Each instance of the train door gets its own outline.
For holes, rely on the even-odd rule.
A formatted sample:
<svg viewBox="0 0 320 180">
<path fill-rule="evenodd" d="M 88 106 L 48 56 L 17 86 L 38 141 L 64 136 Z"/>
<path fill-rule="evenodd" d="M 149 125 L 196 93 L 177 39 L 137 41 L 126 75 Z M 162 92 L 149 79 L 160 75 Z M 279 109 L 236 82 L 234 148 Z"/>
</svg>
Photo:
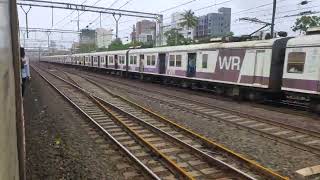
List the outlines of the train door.
<svg viewBox="0 0 320 180">
<path fill-rule="evenodd" d="M 108 68 L 108 63 L 109 65 L 108 59 L 108 55 L 106 55 L 105 58 L 105 67 Z"/>
<path fill-rule="evenodd" d="M 187 72 L 187 77 L 195 77 L 196 73 L 196 53 L 188 53 L 188 57 Z"/>
<path fill-rule="evenodd" d="M 142 54 L 140 55 L 139 64 L 139 72 L 143 72 L 144 70 L 144 55 Z"/>
<path fill-rule="evenodd" d="M 116 69 L 118 69 L 118 55 L 114 55 L 115 70 Z"/>
<path fill-rule="evenodd" d="M 265 51 L 263 50 L 257 50 L 256 53 L 255 64 L 254 71 L 253 84 L 262 84 L 263 80 L 263 73 L 265 57 Z"/>
<path fill-rule="evenodd" d="M 97 56 L 98 62 L 98 67 L 100 67 L 100 56 Z"/>
<path fill-rule="evenodd" d="M 93 56 L 91 56 L 91 64 L 90 62 L 92 68 L 93 66 Z"/>
<path fill-rule="evenodd" d="M 162 53 L 163 54 L 159 54 L 159 74 L 165 74 L 166 70 L 166 61 L 165 63 L 166 59 L 166 54 Z"/>
</svg>

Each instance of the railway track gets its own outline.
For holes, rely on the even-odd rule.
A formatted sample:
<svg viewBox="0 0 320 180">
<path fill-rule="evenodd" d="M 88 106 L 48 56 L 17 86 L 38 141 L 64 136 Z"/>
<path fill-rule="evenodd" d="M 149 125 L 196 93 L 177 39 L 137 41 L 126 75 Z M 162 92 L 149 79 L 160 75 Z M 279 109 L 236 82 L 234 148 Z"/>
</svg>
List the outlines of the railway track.
<svg viewBox="0 0 320 180">
<path fill-rule="evenodd" d="M 172 122 L 138 105 L 112 93 L 108 90 L 76 75 L 68 74 L 66 76 L 75 84 L 84 89 L 86 89 L 102 104 L 108 108 L 109 114 L 123 121 L 123 126 L 128 125 L 127 130 L 137 131 L 136 134 L 138 135 L 142 133 L 143 138 L 162 153 L 163 153 L 180 168 L 186 172 L 191 178 L 200 179 L 217 179 L 221 178 L 246 179 L 287 179 L 261 166 L 254 162 L 244 158 L 241 156 L 223 147 Z M 161 132 L 161 135 L 156 134 Z"/>
<path fill-rule="evenodd" d="M 58 76 L 53 74 L 41 75 L 54 87 L 58 90 L 86 115 L 91 118 L 93 122 L 118 143 L 123 147 L 124 151 L 128 152 L 144 170 L 149 176 L 155 179 L 217 179 L 221 178 L 238 179 L 270 179 L 263 171 L 264 176 L 251 170 L 244 171 L 236 168 L 222 161 L 224 157 L 220 155 L 210 155 L 202 150 L 203 146 L 199 143 L 172 129 L 166 125 L 162 124 L 151 117 L 147 117 L 139 114 L 127 104 L 121 103 L 117 98 L 110 96 L 109 98 L 114 104 L 104 101 L 92 95 L 88 92 L 76 85 L 70 83 Z M 96 88 L 91 86 L 91 90 L 97 92 Z M 178 139 L 182 138 L 185 140 Z"/>
<path fill-rule="evenodd" d="M 250 131 L 251 132 L 259 135 L 291 146 L 300 149 L 319 155 L 320 155 L 320 133 L 318 132 L 305 129 L 289 125 L 262 117 L 237 111 L 235 110 L 225 108 L 202 102 L 184 97 L 174 95 L 162 92 L 139 87 L 114 80 L 106 77 L 104 83 L 112 83 L 111 87 L 120 91 L 137 96 L 144 99 L 170 106 L 170 108 L 178 109 L 187 112 L 191 112 L 205 118 L 212 120 L 221 121 Z M 101 82 L 95 76 L 89 75 L 81 75 L 94 83 Z M 120 83 L 123 86 L 119 86 Z"/>
</svg>

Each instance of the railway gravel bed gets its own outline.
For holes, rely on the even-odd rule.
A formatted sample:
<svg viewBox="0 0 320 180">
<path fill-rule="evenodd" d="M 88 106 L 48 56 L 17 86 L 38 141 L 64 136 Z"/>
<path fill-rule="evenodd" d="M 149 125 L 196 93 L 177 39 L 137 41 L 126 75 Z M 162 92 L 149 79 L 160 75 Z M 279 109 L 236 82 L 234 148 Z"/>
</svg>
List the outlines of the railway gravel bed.
<svg viewBox="0 0 320 180">
<path fill-rule="evenodd" d="M 93 128 L 89 126 L 83 118 L 67 103 L 51 88 L 47 84 L 37 73 L 31 70 L 32 79 L 27 87 L 24 99 L 24 103 L 26 135 L 27 179 L 126 179 L 122 173 L 124 169 L 119 168 L 119 165 L 129 163 L 120 159 L 116 159 L 114 154 L 110 154 L 109 151 L 112 151 L 112 147 L 106 146 L 105 139 L 100 136 Z"/>
<path fill-rule="evenodd" d="M 192 112 L 204 118 L 208 118 L 209 120 L 222 121 L 225 123 L 249 130 L 251 132 L 262 136 L 267 137 L 292 146 L 298 148 L 320 155 L 320 133 L 293 126 L 288 126 L 287 124 L 283 123 L 276 122 L 267 118 L 241 113 L 237 111 L 230 110 L 226 108 L 221 108 L 220 106 L 208 104 L 201 101 L 190 100 L 189 98 L 164 93 L 157 91 L 149 91 L 145 89 L 134 88 L 134 90 L 131 86 L 123 87 L 119 87 L 115 82 L 112 86 L 115 90 L 122 91 L 143 97 L 147 100 L 152 100 L 159 103 L 166 104 L 172 107 L 182 111 Z"/>
<path fill-rule="evenodd" d="M 108 115 L 113 117 L 108 117 L 103 110 L 103 106 L 97 108 L 94 98 L 66 83 L 57 78 L 53 78 L 49 76 L 45 75 L 55 86 L 83 111 L 89 116 L 114 138 L 124 146 L 142 163 L 148 168 L 147 171 L 152 172 L 151 175 L 156 178 L 167 179 L 172 179 L 176 176 L 189 179 L 217 179 L 221 178 L 242 179 L 256 179 L 251 177 L 258 176 L 256 175 L 249 175 L 224 163 L 201 151 L 197 151 L 192 147 L 186 144 L 191 140 L 186 139 L 183 141 L 176 139 L 180 134 L 174 133 L 170 134 L 164 133 L 164 129 L 147 125 L 145 118 L 141 120 L 130 114 L 133 110 L 125 110 L 130 112 L 127 116 L 120 112 L 118 108 L 113 108 L 117 111 L 107 108 Z M 110 96 L 108 100 L 115 102 L 117 100 Z M 160 152 L 152 155 L 149 151 L 153 151 Z M 146 148 L 140 144 L 147 144 L 147 148 Z M 261 180 L 261 175 L 257 177 Z M 157 158 L 154 157 L 156 154 Z"/>
<path fill-rule="evenodd" d="M 138 96 L 130 95 L 123 93 L 123 94 L 153 109 L 154 110 L 173 118 L 178 122 L 183 124 L 190 128 L 195 130 L 200 133 L 209 137 L 216 139 L 220 142 L 224 142 L 224 144 L 231 148 L 248 155 L 249 157 L 254 159 L 266 166 L 276 170 L 279 172 L 292 176 L 295 170 L 308 166 L 319 164 L 319 157 L 309 153 L 295 149 L 290 147 L 258 136 L 254 136 L 250 133 L 236 128 L 227 127 L 220 123 L 208 122 L 207 120 L 188 112 L 179 112 L 163 104 L 159 105 L 159 103 L 150 102 L 145 99 Z M 109 85 L 111 83 L 100 80 L 98 82 Z M 197 118 L 197 122 L 193 121 Z M 223 129 L 223 134 L 220 130 Z"/>
<path fill-rule="evenodd" d="M 142 82 L 138 80 L 130 80 L 113 76 L 106 76 L 99 74 L 86 71 L 81 71 L 82 74 L 86 74 L 104 79 L 112 83 L 112 81 L 116 81 L 136 87 L 145 89 L 178 96 L 183 96 L 188 98 L 210 104 L 219 106 L 243 113 L 264 117 L 277 122 L 281 122 L 289 125 L 307 129 L 314 131 L 320 132 L 320 118 L 318 115 L 298 110 L 294 110 L 281 107 L 271 107 L 268 105 L 264 105 L 252 103 L 231 101 L 229 98 L 224 98 L 207 93 L 201 92 L 197 92 L 180 88 L 173 87 L 150 83 Z M 66 68 L 66 70 L 70 70 L 73 68 Z M 119 83 L 118 86 L 122 86 Z M 75 72 L 80 72 L 76 70 Z"/>
</svg>

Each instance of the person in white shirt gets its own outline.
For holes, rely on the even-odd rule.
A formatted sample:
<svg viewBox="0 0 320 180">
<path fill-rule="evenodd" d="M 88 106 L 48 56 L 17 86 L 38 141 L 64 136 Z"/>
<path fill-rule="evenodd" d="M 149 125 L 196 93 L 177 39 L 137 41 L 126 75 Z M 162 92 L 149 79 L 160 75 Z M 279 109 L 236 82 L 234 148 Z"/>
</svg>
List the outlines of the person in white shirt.
<svg viewBox="0 0 320 180">
<path fill-rule="evenodd" d="M 26 55 L 24 58 L 25 62 L 26 74 L 29 81 L 31 79 L 30 70 L 29 59 Z"/>
<path fill-rule="evenodd" d="M 20 48 L 21 65 L 21 70 L 22 86 L 22 96 L 24 95 L 26 83 L 28 75 L 27 71 L 27 67 L 25 57 L 25 53 L 24 48 Z"/>
</svg>

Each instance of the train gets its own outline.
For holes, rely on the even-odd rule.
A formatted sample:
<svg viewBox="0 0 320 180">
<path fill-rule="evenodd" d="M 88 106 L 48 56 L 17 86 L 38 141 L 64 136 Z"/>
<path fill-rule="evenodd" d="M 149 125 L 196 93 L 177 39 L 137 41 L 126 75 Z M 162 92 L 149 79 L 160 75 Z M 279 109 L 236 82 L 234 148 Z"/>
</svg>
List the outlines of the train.
<svg viewBox="0 0 320 180">
<path fill-rule="evenodd" d="M 256 40 L 236 42 L 216 42 L 201 44 L 161 47 L 142 49 L 134 49 L 66 55 L 45 56 L 41 58 L 41 61 L 62 64 L 66 64 L 96 71 L 102 71 L 127 77 L 182 86 L 210 90 L 218 94 L 222 94 L 234 97 L 239 97 L 255 101 L 260 101 L 264 99 L 279 100 L 288 100 L 296 102 L 308 104 L 311 109 L 319 113 L 320 111 L 320 34 L 307 35 L 294 37 L 282 37 L 265 40 Z"/>
</svg>

